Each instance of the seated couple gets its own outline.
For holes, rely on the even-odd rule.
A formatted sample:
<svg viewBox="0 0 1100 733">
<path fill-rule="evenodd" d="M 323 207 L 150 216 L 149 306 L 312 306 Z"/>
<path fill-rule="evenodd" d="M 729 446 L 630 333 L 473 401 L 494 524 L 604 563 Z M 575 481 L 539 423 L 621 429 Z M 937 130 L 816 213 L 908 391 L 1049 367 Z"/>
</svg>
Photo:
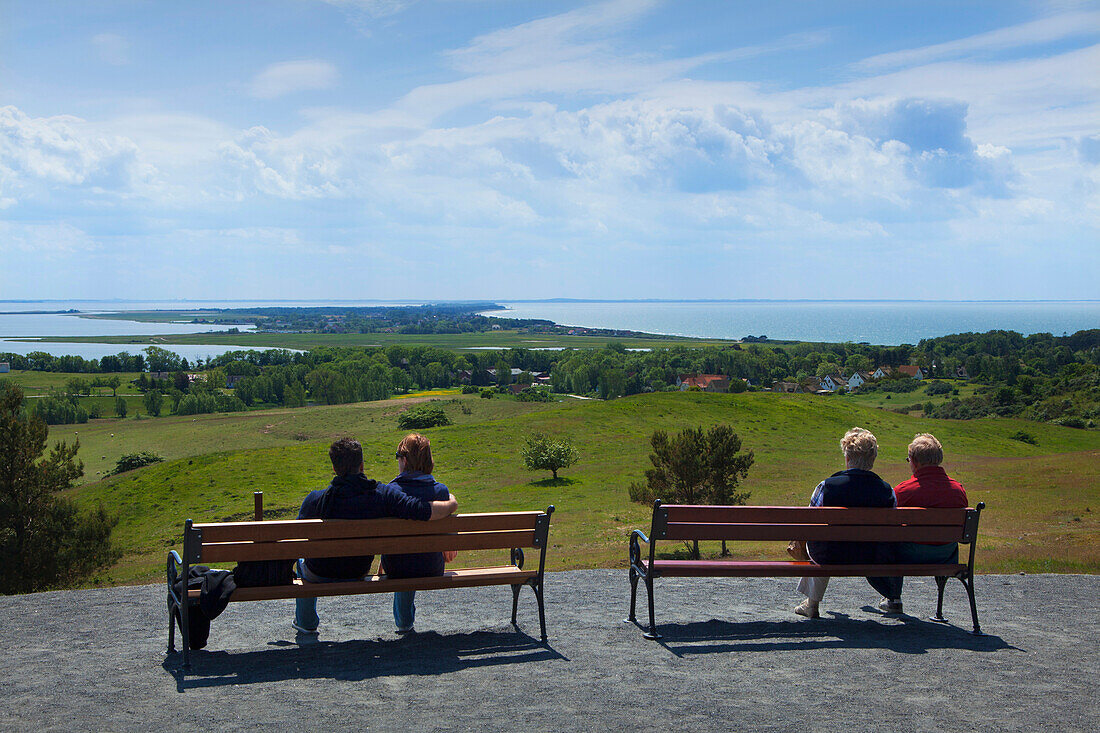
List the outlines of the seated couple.
<svg viewBox="0 0 1100 733">
<path fill-rule="evenodd" d="M 943 449 L 939 441 L 931 434 L 918 434 L 908 446 L 907 460 L 912 476 L 893 488 L 872 471 L 878 449 L 877 440 L 870 431 L 856 427 L 847 432 L 841 442 L 846 468 L 819 483 L 811 497 L 810 506 L 966 508 L 968 504 L 964 487 L 948 476 L 942 467 Z M 958 555 L 957 542 L 939 545 L 904 542 L 808 542 L 806 548 L 811 559 L 820 564 L 941 563 L 956 563 Z M 807 599 L 794 609 L 795 613 L 811 618 L 819 618 L 819 606 L 829 582 L 829 577 L 803 577 L 797 587 Z M 902 577 L 879 577 L 866 579 L 884 597 L 877 607 L 885 613 L 902 613 Z"/>
<path fill-rule="evenodd" d="M 312 491 L 302 503 L 297 519 L 371 519 L 388 517 L 428 521 L 444 518 L 456 512 L 457 501 L 445 485 L 436 481 L 432 475 L 434 467 L 429 439 L 419 434 L 410 434 L 401 441 L 397 450 L 398 476 L 389 484 L 366 478 L 361 443 L 350 438 L 343 438 L 330 445 L 329 454 L 335 476 L 327 489 Z M 370 574 L 374 556 L 355 556 L 331 558 L 307 558 L 297 561 L 297 574 L 304 582 L 318 583 L 360 580 Z M 438 576 L 443 574 L 445 562 L 453 561 L 458 552 L 382 555 L 380 571 L 393 578 Z M 319 623 L 316 598 L 297 598 L 294 625 L 300 636 L 315 636 Z M 393 612 L 398 634 L 413 631 L 415 609 L 414 600 L 415 590 L 394 593 Z"/>
</svg>

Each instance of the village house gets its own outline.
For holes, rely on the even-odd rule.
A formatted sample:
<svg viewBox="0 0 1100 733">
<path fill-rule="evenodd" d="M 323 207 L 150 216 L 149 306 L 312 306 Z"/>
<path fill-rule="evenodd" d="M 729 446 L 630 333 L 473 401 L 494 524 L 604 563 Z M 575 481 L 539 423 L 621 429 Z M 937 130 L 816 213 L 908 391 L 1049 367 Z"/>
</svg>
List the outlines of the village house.
<svg viewBox="0 0 1100 733">
<path fill-rule="evenodd" d="M 892 372 L 892 368 L 888 366 L 881 366 L 876 368 L 874 372 L 872 372 L 871 377 L 874 379 L 881 379 L 889 377 Z"/>
<path fill-rule="evenodd" d="M 0 362 L 0 373 L 10 373 L 10 362 Z"/>
<path fill-rule="evenodd" d="M 821 389 L 831 392 L 837 391 L 841 386 L 846 387 L 848 380 L 839 374 L 830 374 L 832 375 L 827 375 L 821 379 Z"/>
<path fill-rule="evenodd" d="M 730 384 L 729 377 L 722 375 L 705 374 L 697 375 L 685 375 L 677 375 L 676 384 L 680 391 L 686 391 L 694 387 L 696 387 L 703 391 L 717 393 L 728 393 Z"/>
<path fill-rule="evenodd" d="M 777 381 L 773 383 L 772 391 L 784 393 L 797 393 L 802 391 L 800 385 L 794 382 L 787 382 Z"/>
<path fill-rule="evenodd" d="M 926 372 L 920 367 L 916 365 L 902 365 L 897 368 L 899 372 L 917 380 L 921 380 L 928 376 L 928 373 Z"/>
<path fill-rule="evenodd" d="M 857 370 L 849 377 L 847 385 L 849 391 L 854 390 L 871 380 L 871 376 L 867 371 Z"/>
<path fill-rule="evenodd" d="M 802 391 L 808 393 L 817 393 L 827 391 L 823 389 L 822 380 L 816 377 L 808 377 L 801 382 Z"/>
</svg>

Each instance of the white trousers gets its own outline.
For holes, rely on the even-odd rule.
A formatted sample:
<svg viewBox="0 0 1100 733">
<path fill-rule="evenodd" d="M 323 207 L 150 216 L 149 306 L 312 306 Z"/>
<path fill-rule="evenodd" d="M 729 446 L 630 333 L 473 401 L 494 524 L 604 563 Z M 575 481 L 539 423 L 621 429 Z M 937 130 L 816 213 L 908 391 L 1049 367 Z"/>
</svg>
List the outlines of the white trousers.
<svg viewBox="0 0 1100 733">
<path fill-rule="evenodd" d="M 820 603 L 827 588 L 829 581 L 829 577 L 804 577 L 800 579 L 797 590 L 815 603 Z"/>
</svg>

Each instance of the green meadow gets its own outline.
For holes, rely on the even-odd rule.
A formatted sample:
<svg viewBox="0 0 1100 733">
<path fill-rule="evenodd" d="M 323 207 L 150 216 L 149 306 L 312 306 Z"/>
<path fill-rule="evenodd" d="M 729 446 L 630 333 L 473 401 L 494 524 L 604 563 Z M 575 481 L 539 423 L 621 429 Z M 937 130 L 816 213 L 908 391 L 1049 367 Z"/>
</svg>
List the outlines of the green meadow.
<svg viewBox="0 0 1100 733">
<path fill-rule="evenodd" d="M 972 503 L 986 502 L 979 535 L 978 566 L 982 572 L 1100 572 L 1100 433 L 1016 420 L 938 421 L 887 412 L 839 399 L 806 395 L 659 393 L 608 401 L 574 400 L 545 404 L 444 396 L 440 401 L 455 425 L 430 430 L 438 477 L 460 498 L 460 512 L 555 508 L 547 564 L 551 570 L 625 566 L 628 531 L 649 526 L 650 508 L 629 502 L 626 486 L 643 477 L 651 432 L 724 422 L 732 424 L 757 459 L 744 484 L 754 505 L 803 505 L 818 480 L 843 467 L 837 442 L 845 430 L 855 424 L 874 430 L 881 444 L 876 471 L 892 484 L 908 477 L 904 448 L 915 432 L 933 432 L 945 443 L 947 470 L 966 485 Z M 118 563 L 93 581 L 102 584 L 153 582 L 161 577 L 166 550 L 179 547 L 183 520 L 212 521 L 250 517 L 253 491 L 263 490 L 269 518 L 294 516 L 304 494 L 328 482 L 327 444 L 337 435 L 352 434 L 364 443 L 368 475 L 388 481 L 395 473 L 393 450 L 404 432 L 396 428 L 396 416 L 411 400 L 149 420 L 102 421 L 50 430 L 52 440 L 78 431 L 88 467 L 111 464 L 120 453 L 152 448 L 170 460 L 133 472 L 90 482 L 70 492 L 82 506 L 102 502 L 121 518 L 113 539 L 123 555 Z M 571 438 L 580 448 L 582 459 L 557 479 L 524 470 L 519 455 L 525 435 L 536 430 Z M 782 557 L 782 545 L 744 543 L 730 547 L 735 556 L 750 558 Z M 466 552 L 458 561 L 469 566 L 503 559 Z M 1035 435 L 1038 446 L 1009 438 L 1020 429 Z M 714 556 L 717 544 L 702 548 Z"/>
</svg>

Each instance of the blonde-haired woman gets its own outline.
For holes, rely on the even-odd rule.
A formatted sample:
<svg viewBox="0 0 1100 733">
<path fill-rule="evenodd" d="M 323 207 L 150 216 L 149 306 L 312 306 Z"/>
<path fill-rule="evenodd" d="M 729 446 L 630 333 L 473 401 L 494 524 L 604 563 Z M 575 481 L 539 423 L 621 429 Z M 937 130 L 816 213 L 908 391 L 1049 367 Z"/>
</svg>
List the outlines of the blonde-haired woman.
<svg viewBox="0 0 1100 733">
<path fill-rule="evenodd" d="M 391 484 L 410 496 L 428 501 L 451 497 L 448 487 L 436 480 L 432 474 L 434 466 L 429 438 L 413 432 L 403 438 L 397 449 L 398 475 L 392 480 Z M 445 563 L 455 560 L 456 551 L 390 555 L 382 555 L 382 566 L 388 578 L 393 578 L 438 576 L 443 574 Z M 415 615 L 415 590 L 394 593 L 393 614 L 398 633 L 408 633 L 413 630 Z"/>
<path fill-rule="evenodd" d="M 892 487 L 872 471 L 878 449 L 877 440 L 871 431 L 855 426 L 846 433 L 840 443 L 846 468 L 819 483 L 811 496 L 810 506 L 873 507 L 895 507 L 896 499 Z M 892 561 L 892 543 L 846 542 L 807 542 L 807 550 L 811 558 L 819 564 L 869 564 Z M 803 577 L 797 588 L 807 598 L 793 611 L 809 618 L 819 618 L 819 606 L 829 582 L 829 577 Z M 896 578 L 868 578 L 869 583 L 887 598 L 897 598 Z"/>
</svg>

